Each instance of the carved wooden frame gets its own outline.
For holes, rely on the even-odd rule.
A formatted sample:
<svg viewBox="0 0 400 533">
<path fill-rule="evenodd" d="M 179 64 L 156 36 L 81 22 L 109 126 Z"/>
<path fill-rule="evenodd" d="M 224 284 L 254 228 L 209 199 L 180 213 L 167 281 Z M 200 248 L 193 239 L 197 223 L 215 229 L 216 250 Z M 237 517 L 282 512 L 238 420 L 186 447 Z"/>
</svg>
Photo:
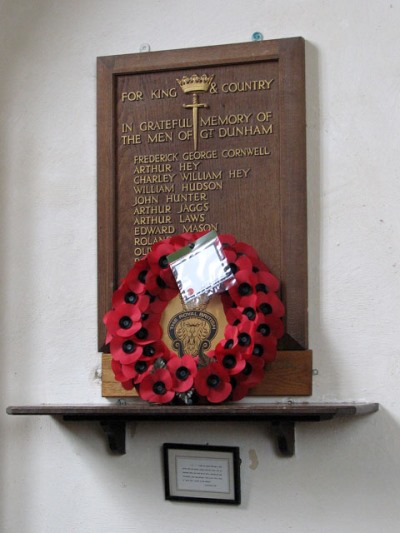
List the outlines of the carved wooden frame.
<svg viewBox="0 0 400 533">
<path fill-rule="evenodd" d="M 305 47 L 302 37 L 268 41 L 158 52 L 99 57 L 97 63 L 97 116 L 98 138 L 97 150 L 98 170 L 98 315 L 99 351 L 104 349 L 105 330 L 101 320 L 110 307 L 112 295 L 124 273 L 118 272 L 117 243 L 117 220 L 119 215 L 116 203 L 118 172 L 116 161 L 116 123 L 116 89 L 118 77 L 139 73 L 144 76 L 156 72 L 161 76 L 168 71 L 201 68 L 253 64 L 255 69 L 259 63 L 276 61 L 279 69 L 279 123 L 280 211 L 282 284 L 281 295 L 287 311 L 285 319 L 285 335 L 278 348 L 285 351 L 308 350 L 307 313 L 307 228 L 306 201 L 306 147 L 305 124 Z"/>
</svg>

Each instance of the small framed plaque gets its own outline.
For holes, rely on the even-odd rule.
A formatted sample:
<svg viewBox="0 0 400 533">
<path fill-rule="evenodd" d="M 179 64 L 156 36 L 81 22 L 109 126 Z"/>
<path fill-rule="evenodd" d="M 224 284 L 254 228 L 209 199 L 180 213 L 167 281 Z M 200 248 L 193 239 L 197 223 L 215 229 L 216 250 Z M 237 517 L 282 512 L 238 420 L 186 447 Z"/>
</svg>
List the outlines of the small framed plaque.
<svg viewBox="0 0 400 533">
<path fill-rule="evenodd" d="M 215 503 L 240 504 L 240 460 L 239 447 L 207 446 L 165 443 L 163 447 L 164 461 L 165 497 L 168 500 L 193 501 Z"/>
</svg>

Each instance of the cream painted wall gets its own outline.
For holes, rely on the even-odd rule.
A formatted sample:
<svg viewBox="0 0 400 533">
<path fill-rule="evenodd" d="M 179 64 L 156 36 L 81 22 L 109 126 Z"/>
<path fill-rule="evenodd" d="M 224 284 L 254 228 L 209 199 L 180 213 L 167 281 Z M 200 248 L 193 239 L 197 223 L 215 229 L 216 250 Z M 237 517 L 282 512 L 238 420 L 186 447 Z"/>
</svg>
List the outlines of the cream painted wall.
<svg viewBox="0 0 400 533">
<path fill-rule="evenodd" d="M 396 0 L 229 0 L 0 0 L 0 104 L 1 332 L 0 417 L 1 531 L 15 533 L 188 532 L 262 531 L 307 533 L 398 532 L 400 520 L 400 417 L 399 394 L 400 362 L 400 243 L 400 152 L 400 65 L 399 54 L 400 2 Z M 47 417 L 8 417 L 4 410 L 9 404 L 101 402 L 96 345 L 96 56 L 138 52 L 142 43 L 149 43 L 152 51 L 249 41 L 254 31 L 261 31 L 266 39 L 302 35 L 306 40 L 309 209 L 310 343 L 314 351 L 314 401 L 379 401 L 382 407 L 378 414 L 357 419 L 298 426 L 296 457 L 282 460 L 274 454 L 269 429 L 261 424 L 141 424 L 129 426 L 125 457 L 110 456 L 100 429 L 90 424 L 67 425 Z M 164 502 L 160 447 L 165 441 L 236 445 L 241 447 L 243 504 L 239 507 Z"/>
</svg>

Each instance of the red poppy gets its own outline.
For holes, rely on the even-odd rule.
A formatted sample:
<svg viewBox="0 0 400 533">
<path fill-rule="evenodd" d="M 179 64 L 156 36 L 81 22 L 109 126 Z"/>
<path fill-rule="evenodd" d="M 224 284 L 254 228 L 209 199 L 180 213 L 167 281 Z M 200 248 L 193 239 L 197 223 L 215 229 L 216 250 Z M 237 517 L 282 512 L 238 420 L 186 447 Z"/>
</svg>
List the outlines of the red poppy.
<svg viewBox="0 0 400 533">
<path fill-rule="evenodd" d="M 141 356 L 143 351 L 143 347 L 135 343 L 135 341 L 131 338 L 127 338 L 115 336 L 111 341 L 110 346 L 110 350 L 112 354 L 113 359 L 117 360 L 122 364 L 131 364 L 137 361 Z"/>
<path fill-rule="evenodd" d="M 278 291 L 280 285 L 279 281 L 271 272 L 267 271 L 260 271 L 256 273 L 256 291 L 265 293 Z"/>
<path fill-rule="evenodd" d="M 215 357 L 218 362 L 225 368 L 229 375 L 237 374 L 243 370 L 246 364 L 246 360 L 244 357 L 243 351 L 238 347 L 231 349 L 225 348 L 220 344 L 218 344 L 215 350 Z"/>
<path fill-rule="evenodd" d="M 227 399 L 232 389 L 229 379 L 229 373 L 218 363 L 214 362 L 205 367 L 200 368 L 195 379 L 195 387 L 199 395 L 206 397 L 209 402 L 214 403 L 219 403 Z"/>
<path fill-rule="evenodd" d="M 197 373 L 197 359 L 187 353 L 180 358 L 174 357 L 168 361 L 167 366 L 171 374 L 173 382 L 173 389 L 177 392 L 187 392 L 193 385 L 194 379 Z"/>
<path fill-rule="evenodd" d="M 132 290 L 127 284 L 124 279 L 123 281 L 116 291 L 113 293 L 112 300 L 112 307 L 115 308 L 124 303 L 132 305 L 136 305 L 141 311 L 148 307 L 149 303 L 149 297 L 143 293 L 136 294 Z"/>
<path fill-rule="evenodd" d="M 243 254 L 247 256 L 252 260 L 258 260 L 258 255 L 255 249 L 250 245 L 243 242 L 239 242 L 235 244 L 235 249 L 238 254 Z"/>
<path fill-rule="evenodd" d="M 221 243 L 224 248 L 231 247 L 235 245 L 236 241 L 235 237 L 231 234 L 223 234 L 218 236 Z"/>
<path fill-rule="evenodd" d="M 254 339 L 256 332 L 255 322 L 245 319 L 237 326 L 230 325 L 228 324 L 225 328 L 225 336 L 223 347 L 230 349 L 235 348 L 237 345 L 244 355 L 249 354 L 252 352 L 254 344 Z"/>
<path fill-rule="evenodd" d="M 161 368 L 147 375 L 140 384 L 139 390 L 139 394 L 141 398 L 152 403 L 156 403 L 161 404 L 168 403 L 175 397 L 175 393 L 172 389 L 173 381 L 170 372 L 164 368 Z"/>
<path fill-rule="evenodd" d="M 128 273 L 125 279 L 125 282 L 134 293 L 139 294 L 145 292 L 146 288 L 146 278 L 150 268 L 146 258 L 136 262 L 134 266 Z"/>
<path fill-rule="evenodd" d="M 168 261 L 167 256 L 171 254 L 177 250 L 177 246 L 172 244 L 167 240 L 157 242 L 152 248 L 148 254 L 147 257 L 151 270 L 156 276 L 160 276 L 169 287 L 174 283 L 174 278 Z"/>
<path fill-rule="evenodd" d="M 256 274 L 248 271 L 238 271 L 235 275 L 236 283 L 229 289 L 229 293 L 233 300 L 238 306 L 242 306 L 241 300 L 246 297 L 250 296 L 256 292 L 256 287 L 257 279 Z"/>
<path fill-rule="evenodd" d="M 263 359 L 253 356 L 248 361 L 247 359 L 245 368 L 238 374 L 231 378 L 231 382 L 233 386 L 232 398 L 234 401 L 238 401 L 247 395 L 248 390 L 258 384 L 263 379 L 264 373 L 264 363 Z"/>
<path fill-rule="evenodd" d="M 126 390 L 132 390 L 134 386 L 134 382 L 132 378 L 128 377 L 124 374 L 122 370 L 126 367 L 125 365 L 121 365 L 121 363 L 113 359 L 111 362 L 111 366 L 115 376 L 115 379 L 121 383 L 122 387 Z"/>
<path fill-rule="evenodd" d="M 175 279 L 172 275 L 169 285 L 157 272 L 150 271 L 147 275 L 146 280 L 146 285 L 149 292 L 151 294 L 163 301 L 169 301 L 176 296 L 179 292 Z"/>
<path fill-rule="evenodd" d="M 224 250 L 224 252 L 230 267 L 235 276 L 239 271 L 246 271 L 250 273 L 252 272 L 252 262 L 247 256 L 243 255 L 237 255 L 234 250 Z"/>
<path fill-rule="evenodd" d="M 144 323 L 140 321 L 140 327 L 135 333 L 133 337 L 134 341 L 138 344 L 143 345 L 152 343 L 161 339 L 162 335 L 162 328 L 157 320 L 148 320 Z"/>
<path fill-rule="evenodd" d="M 143 356 L 142 359 L 148 362 L 150 361 L 153 362 L 157 359 L 161 358 L 165 360 L 169 360 L 170 356 L 170 352 L 167 347 L 162 340 L 158 340 L 147 344 L 142 345 Z"/>
<path fill-rule="evenodd" d="M 256 328 L 256 332 L 263 337 L 267 337 L 271 335 L 278 339 L 281 338 L 284 332 L 283 321 L 278 317 L 270 314 L 268 315 L 261 315 L 259 314 L 255 323 Z"/>
<path fill-rule="evenodd" d="M 258 312 L 263 315 L 272 315 L 277 317 L 281 317 L 285 315 L 285 310 L 283 305 L 281 301 L 278 297 L 275 292 L 270 292 L 266 293 L 262 292 L 257 292 L 254 296 L 254 294 L 249 297 L 241 299 L 242 306 L 247 307 L 255 307 Z"/>
<path fill-rule="evenodd" d="M 259 357 L 263 359 L 266 364 L 272 361 L 276 358 L 277 350 L 277 341 L 276 337 L 271 336 L 265 337 L 260 336 L 262 335 L 256 334 L 255 341 L 252 353 L 253 356 Z"/>
<path fill-rule="evenodd" d="M 108 343 L 113 336 L 128 337 L 137 332 L 141 328 L 140 320 L 141 312 L 137 307 L 130 304 L 123 303 L 116 308 L 109 311 L 104 317 L 103 321 L 107 329 L 107 337 L 106 342 Z"/>
</svg>

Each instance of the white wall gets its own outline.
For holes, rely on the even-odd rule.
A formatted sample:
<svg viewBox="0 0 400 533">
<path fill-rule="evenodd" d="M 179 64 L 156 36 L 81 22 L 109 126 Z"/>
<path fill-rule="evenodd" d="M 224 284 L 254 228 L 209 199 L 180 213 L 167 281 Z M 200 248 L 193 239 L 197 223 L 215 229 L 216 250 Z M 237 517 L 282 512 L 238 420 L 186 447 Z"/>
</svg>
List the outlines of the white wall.
<svg viewBox="0 0 400 533">
<path fill-rule="evenodd" d="M 400 518 L 400 410 L 399 401 L 400 345 L 399 334 L 400 202 L 400 62 L 399 58 L 400 8 L 399 0 L 229 0 L 0 0 L 0 50 L 1 316 L 1 490 L 0 509 L 1 531 L 16 533 L 123 532 L 204 532 L 259 531 L 308 533 L 397 532 Z M 307 40 L 307 125 L 309 197 L 310 346 L 314 351 L 314 401 L 379 401 L 382 406 L 380 413 L 360 419 L 298 425 L 296 456 L 290 460 L 276 457 L 268 428 L 262 424 L 139 424 L 128 428 L 127 455 L 117 458 L 108 453 L 101 429 L 89 424 L 68 425 L 48 417 L 11 417 L 4 414 L 8 404 L 101 402 L 96 343 L 96 56 L 138 52 L 142 43 L 150 43 L 152 51 L 248 41 L 254 31 L 261 31 L 266 39 L 301 35 Z M 236 445 L 241 447 L 243 504 L 239 507 L 164 502 L 160 446 L 167 441 Z"/>
</svg>

